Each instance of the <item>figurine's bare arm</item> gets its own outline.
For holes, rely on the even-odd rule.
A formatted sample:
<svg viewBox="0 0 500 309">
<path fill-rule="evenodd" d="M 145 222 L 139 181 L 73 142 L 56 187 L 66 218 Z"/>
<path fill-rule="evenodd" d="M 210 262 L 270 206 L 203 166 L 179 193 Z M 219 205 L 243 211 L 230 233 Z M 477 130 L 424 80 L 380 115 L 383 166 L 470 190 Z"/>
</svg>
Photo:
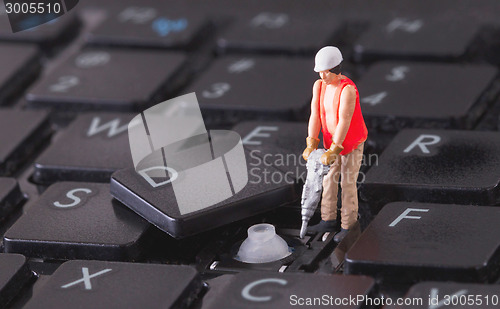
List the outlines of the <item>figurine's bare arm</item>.
<svg viewBox="0 0 500 309">
<path fill-rule="evenodd" d="M 319 108 L 319 99 L 321 83 L 321 80 L 317 80 L 313 86 L 313 91 L 311 103 L 311 111 L 308 126 L 308 137 L 312 137 L 316 139 L 318 138 L 319 133 L 321 125 L 320 121 Z"/>
<path fill-rule="evenodd" d="M 337 126 L 334 133 L 333 142 L 337 145 L 342 145 L 348 131 L 353 114 L 355 109 L 356 103 L 356 91 L 352 85 L 348 85 L 343 88 L 340 98 L 339 114 L 339 118 Z"/>
</svg>

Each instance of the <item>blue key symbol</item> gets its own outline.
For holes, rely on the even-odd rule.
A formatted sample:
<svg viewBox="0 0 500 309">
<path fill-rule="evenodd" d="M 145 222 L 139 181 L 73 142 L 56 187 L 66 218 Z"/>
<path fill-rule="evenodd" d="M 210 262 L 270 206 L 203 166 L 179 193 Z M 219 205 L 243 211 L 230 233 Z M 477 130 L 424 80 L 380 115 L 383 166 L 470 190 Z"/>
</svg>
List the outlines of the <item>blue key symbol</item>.
<svg viewBox="0 0 500 309">
<path fill-rule="evenodd" d="M 182 31 L 186 29 L 188 24 L 187 20 L 184 18 L 173 20 L 164 17 L 160 17 L 153 21 L 152 25 L 152 29 L 160 36 L 164 36 L 163 37 L 168 35 L 172 32 L 178 32 Z"/>
</svg>

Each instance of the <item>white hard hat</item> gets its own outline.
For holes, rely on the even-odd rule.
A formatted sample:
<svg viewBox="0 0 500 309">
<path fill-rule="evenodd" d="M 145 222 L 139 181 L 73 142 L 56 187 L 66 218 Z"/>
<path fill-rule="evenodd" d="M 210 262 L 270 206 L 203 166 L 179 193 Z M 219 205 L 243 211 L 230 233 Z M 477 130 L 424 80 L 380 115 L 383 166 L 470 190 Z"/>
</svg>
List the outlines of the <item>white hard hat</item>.
<svg viewBox="0 0 500 309">
<path fill-rule="evenodd" d="M 343 61 L 342 55 L 340 51 L 337 47 L 331 46 L 326 46 L 318 51 L 315 57 L 315 64 L 314 71 L 319 72 L 332 69 L 338 65 Z"/>
</svg>

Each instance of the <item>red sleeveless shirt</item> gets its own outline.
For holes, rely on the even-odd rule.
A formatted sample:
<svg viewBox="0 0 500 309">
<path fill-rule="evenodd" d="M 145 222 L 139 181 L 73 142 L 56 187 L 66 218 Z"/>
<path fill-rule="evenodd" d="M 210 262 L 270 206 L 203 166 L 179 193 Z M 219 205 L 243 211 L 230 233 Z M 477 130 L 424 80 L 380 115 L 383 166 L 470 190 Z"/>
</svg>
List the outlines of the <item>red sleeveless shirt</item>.
<svg viewBox="0 0 500 309">
<path fill-rule="evenodd" d="M 338 123 L 339 119 L 339 112 L 340 98 L 343 88 L 347 85 L 351 85 L 354 87 L 356 94 L 356 104 L 347 134 L 342 145 L 344 148 L 340 155 L 345 155 L 351 152 L 367 139 L 368 132 L 362 115 L 359 99 L 359 93 L 353 81 L 344 76 L 336 90 L 332 104 L 333 104 L 337 114 L 335 127 Z M 319 109 L 323 136 L 323 141 L 325 149 L 329 149 L 332 143 L 332 135 L 328 130 L 326 123 L 326 114 L 324 106 L 324 98 L 326 87 L 325 83 L 321 81 Z"/>
</svg>

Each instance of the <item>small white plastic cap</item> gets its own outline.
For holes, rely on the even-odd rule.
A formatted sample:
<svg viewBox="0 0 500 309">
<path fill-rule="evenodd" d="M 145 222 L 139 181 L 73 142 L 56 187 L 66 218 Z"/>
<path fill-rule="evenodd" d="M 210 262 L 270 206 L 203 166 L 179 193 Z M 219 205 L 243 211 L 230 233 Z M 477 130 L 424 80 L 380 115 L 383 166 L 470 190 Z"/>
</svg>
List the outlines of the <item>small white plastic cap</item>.
<svg viewBox="0 0 500 309">
<path fill-rule="evenodd" d="M 332 69 L 333 68 L 340 64 L 343 60 L 342 54 L 338 48 L 333 46 L 326 46 L 318 51 L 315 57 L 315 64 L 314 71 L 319 72 Z"/>
<path fill-rule="evenodd" d="M 281 237 L 276 234 L 274 225 L 269 224 L 258 224 L 251 226 L 248 230 L 248 237 L 241 245 L 237 254 L 237 256 L 242 262 L 251 263 L 264 263 L 276 261 L 285 257 L 291 254 L 287 244 Z"/>
</svg>

